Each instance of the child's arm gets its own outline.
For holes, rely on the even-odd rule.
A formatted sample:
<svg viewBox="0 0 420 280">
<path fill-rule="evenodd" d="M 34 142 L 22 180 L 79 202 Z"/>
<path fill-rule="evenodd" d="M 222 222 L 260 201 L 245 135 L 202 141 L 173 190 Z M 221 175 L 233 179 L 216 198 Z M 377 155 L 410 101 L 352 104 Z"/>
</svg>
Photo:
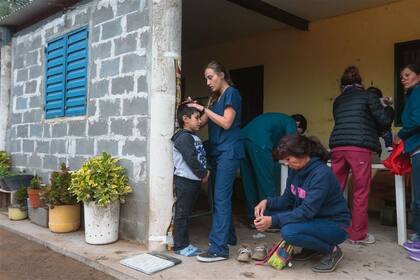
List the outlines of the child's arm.
<svg viewBox="0 0 420 280">
<path fill-rule="evenodd" d="M 175 148 L 180 152 L 184 160 L 190 168 L 193 173 L 199 178 L 202 179 L 206 177 L 208 172 L 205 166 L 198 160 L 198 156 L 197 151 L 195 147 L 194 138 L 188 133 L 184 133 L 178 137 L 174 143 Z"/>
</svg>

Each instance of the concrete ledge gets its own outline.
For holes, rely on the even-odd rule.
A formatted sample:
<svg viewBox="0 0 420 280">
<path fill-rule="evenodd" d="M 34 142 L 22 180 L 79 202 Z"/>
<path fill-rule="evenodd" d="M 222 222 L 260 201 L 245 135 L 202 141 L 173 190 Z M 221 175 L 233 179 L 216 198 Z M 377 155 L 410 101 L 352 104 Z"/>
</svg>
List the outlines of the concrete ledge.
<svg viewBox="0 0 420 280">
<path fill-rule="evenodd" d="M 62 234 L 53 233 L 46 229 L 31 223 L 29 220 L 17 221 L 10 221 L 4 213 L 0 213 L 0 228 L 7 230 L 25 238 L 45 246 L 54 251 L 81 262 L 87 265 L 112 276 L 118 279 L 130 280 L 135 279 L 151 279 L 144 274 L 120 265 L 119 261 L 124 258 L 141 253 L 146 251 L 145 247 L 132 242 L 121 240 L 112 244 L 96 246 L 87 244 L 84 240 L 84 232 L 80 231 Z"/>
</svg>

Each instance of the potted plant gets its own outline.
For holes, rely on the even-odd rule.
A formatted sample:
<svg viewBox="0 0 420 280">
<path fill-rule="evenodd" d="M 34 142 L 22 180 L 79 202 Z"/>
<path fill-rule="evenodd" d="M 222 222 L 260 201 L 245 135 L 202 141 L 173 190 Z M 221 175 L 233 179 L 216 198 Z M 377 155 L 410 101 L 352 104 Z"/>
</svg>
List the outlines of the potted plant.
<svg viewBox="0 0 420 280">
<path fill-rule="evenodd" d="M 119 220 L 120 202 L 123 202 L 126 195 L 132 192 L 132 188 L 128 185 L 128 178 L 125 173 L 125 169 L 118 164 L 118 159 L 104 152 L 102 155 L 92 158 L 87 162 L 78 170 L 71 175 L 71 181 L 70 190 L 77 198 L 77 202 L 84 202 L 85 238 L 86 242 L 90 244 L 106 244 L 114 242 L 118 240 Z"/>
<path fill-rule="evenodd" d="M 27 210 L 26 202 L 27 200 L 27 191 L 25 187 L 22 187 L 17 190 L 15 195 L 16 203 L 9 206 L 8 211 L 8 215 L 10 220 L 21 220 L 26 219 L 28 215 Z"/>
<path fill-rule="evenodd" d="M 11 165 L 11 161 L 10 156 L 6 151 L 0 151 L 0 188 L 9 191 L 13 191 L 17 190 L 22 187 L 28 187 L 29 183 L 33 176 L 17 172 L 10 172 Z"/>
<path fill-rule="evenodd" d="M 71 175 L 67 166 L 63 162 L 60 167 L 60 171 L 53 171 L 50 178 L 50 185 L 44 190 L 40 194 L 41 201 L 48 205 L 49 209 L 49 220 L 48 224 L 49 228 L 52 232 L 62 233 L 75 231 L 79 229 L 80 225 L 80 204 L 78 203 L 76 198 L 69 190 L 71 179 Z"/>
<path fill-rule="evenodd" d="M 27 191 L 30 202 L 32 208 L 37 208 L 41 207 L 40 198 L 39 199 L 39 194 L 41 191 L 42 186 L 41 185 L 42 179 L 40 176 L 36 175 L 31 179 L 28 189 L 27 190 Z"/>
</svg>

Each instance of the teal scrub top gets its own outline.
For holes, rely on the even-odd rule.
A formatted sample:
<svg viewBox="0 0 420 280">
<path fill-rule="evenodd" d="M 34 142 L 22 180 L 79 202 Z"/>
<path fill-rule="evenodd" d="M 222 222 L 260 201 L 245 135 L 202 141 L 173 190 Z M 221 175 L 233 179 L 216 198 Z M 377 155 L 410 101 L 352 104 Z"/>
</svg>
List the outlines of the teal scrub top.
<svg viewBox="0 0 420 280">
<path fill-rule="evenodd" d="M 241 136 L 240 123 L 241 125 L 242 103 L 240 94 L 238 90 L 232 86 L 227 88 L 220 98 L 211 108 L 213 112 L 221 116 L 224 116 L 224 110 L 229 106 L 233 108 L 236 113 L 235 118 L 230 128 L 226 130 L 219 126 L 209 119 L 208 125 L 209 137 L 209 155 L 213 157 L 222 157 L 232 159 L 240 159 L 244 157 L 243 142 Z"/>
<path fill-rule="evenodd" d="M 272 150 L 276 146 L 277 146 L 281 138 L 284 136 L 297 133 L 297 129 L 295 120 L 291 117 L 285 114 L 281 113 L 265 113 L 260 115 L 255 118 L 242 129 L 242 137 L 249 140 L 256 145 L 263 149 L 267 149 Z"/>
</svg>

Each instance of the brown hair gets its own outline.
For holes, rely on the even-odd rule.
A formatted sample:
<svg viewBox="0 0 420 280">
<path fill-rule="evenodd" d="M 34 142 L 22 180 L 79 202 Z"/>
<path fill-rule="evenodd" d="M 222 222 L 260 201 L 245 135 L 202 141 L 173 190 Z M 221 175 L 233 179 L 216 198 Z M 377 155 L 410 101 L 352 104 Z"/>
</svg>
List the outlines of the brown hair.
<svg viewBox="0 0 420 280">
<path fill-rule="evenodd" d="M 224 80 L 229 84 L 227 85 L 233 86 L 233 83 L 231 79 L 229 71 L 227 68 L 217 61 L 214 60 L 209 63 L 208 63 L 204 69 L 204 70 L 209 69 L 211 69 L 217 74 L 223 73 L 224 75 Z M 207 107 L 211 107 L 220 94 L 217 93 L 212 93 L 208 101 L 207 106 Z"/>
<path fill-rule="evenodd" d="M 276 159 L 281 160 L 289 156 L 292 156 L 300 158 L 307 156 L 312 157 L 318 157 L 325 162 L 329 159 L 330 155 L 328 151 L 322 145 L 317 138 L 313 137 L 308 137 L 297 134 L 282 137 L 279 144 L 273 152 L 273 155 Z"/>
<path fill-rule="evenodd" d="M 360 75 L 359 70 L 356 66 L 350 66 L 345 69 L 343 74 L 341 78 L 341 87 L 348 85 L 356 84 L 360 84 L 362 83 L 362 79 Z"/>
<path fill-rule="evenodd" d="M 420 66 L 417 64 L 410 64 L 406 65 L 404 68 L 403 67 L 401 71 L 402 71 L 407 68 L 408 69 L 417 74 L 418 76 L 420 73 Z"/>
</svg>

